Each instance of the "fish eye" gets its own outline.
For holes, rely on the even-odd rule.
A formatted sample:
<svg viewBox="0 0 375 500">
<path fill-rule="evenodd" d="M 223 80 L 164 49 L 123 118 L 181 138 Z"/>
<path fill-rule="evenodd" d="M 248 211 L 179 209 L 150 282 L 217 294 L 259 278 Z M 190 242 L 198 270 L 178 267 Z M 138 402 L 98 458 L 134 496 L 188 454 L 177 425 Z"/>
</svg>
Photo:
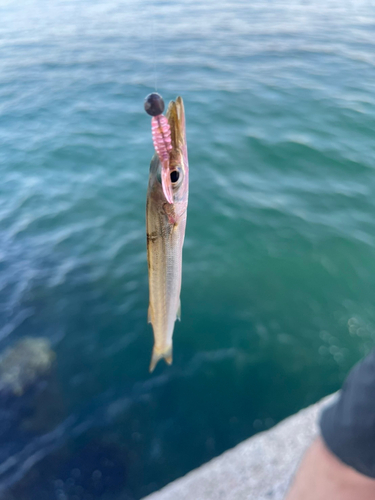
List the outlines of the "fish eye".
<svg viewBox="0 0 375 500">
<path fill-rule="evenodd" d="M 176 183 L 178 180 L 180 176 L 179 172 L 176 170 L 175 170 L 170 173 L 170 178 L 172 183 Z"/>
<path fill-rule="evenodd" d="M 170 177 L 171 183 L 175 186 L 179 185 L 181 183 L 183 176 L 183 172 L 181 167 L 179 165 L 176 169 L 170 172 Z"/>
</svg>

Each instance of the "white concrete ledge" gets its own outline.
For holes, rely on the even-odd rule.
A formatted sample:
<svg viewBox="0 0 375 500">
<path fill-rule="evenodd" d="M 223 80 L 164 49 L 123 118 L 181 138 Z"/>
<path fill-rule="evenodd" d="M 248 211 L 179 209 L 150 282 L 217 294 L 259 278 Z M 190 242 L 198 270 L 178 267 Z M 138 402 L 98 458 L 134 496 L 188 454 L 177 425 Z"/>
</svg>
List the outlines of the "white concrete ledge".
<svg viewBox="0 0 375 500">
<path fill-rule="evenodd" d="M 332 395 L 288 418 L 268 431 L 256 435 L 243 442 L 183 477 L 171 483 L 159 491 L 148 496 L 143 500 L 275 500 L 282 500 L 303 454 L 318 433 L 318 420 L 322 407 L 330 403 L 336 395 Z"/>
</svg>

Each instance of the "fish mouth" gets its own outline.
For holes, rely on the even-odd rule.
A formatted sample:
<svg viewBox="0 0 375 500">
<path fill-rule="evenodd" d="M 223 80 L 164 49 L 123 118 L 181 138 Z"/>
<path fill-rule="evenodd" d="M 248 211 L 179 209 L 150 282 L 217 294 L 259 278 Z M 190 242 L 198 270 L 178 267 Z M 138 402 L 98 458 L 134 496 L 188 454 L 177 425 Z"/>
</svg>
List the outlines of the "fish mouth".
<svg viewBox="0 0 375 500">
<path fill-rule="evenodd" d="M 162 163 L 161 175 L 163 191 L 168 203 L 173 204 L 173 188 L 171 178 L 172 172 L 176 171 L 179 166 L 184 169 L 187 158 L 186 136 L 185 123 L 185 114 L 183 101 L 181 97 L 177 97 L 176 101 L 172 101 L 169 103 L 166 115 L 171 131 L 171 142 L 172 148 L 169 154 L 169 161 Z"/>
</svg>

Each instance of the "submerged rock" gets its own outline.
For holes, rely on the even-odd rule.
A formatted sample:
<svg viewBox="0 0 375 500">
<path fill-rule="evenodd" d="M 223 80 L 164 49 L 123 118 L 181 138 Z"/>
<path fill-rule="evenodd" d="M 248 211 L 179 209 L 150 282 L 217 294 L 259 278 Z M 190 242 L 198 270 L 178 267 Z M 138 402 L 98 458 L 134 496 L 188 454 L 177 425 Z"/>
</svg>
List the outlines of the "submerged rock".
<svg viewBox="0 0 375 500">
<path fill-rule="evenodd" d="M 55 357 L 55 353 L 51 349 L 49 341 L 44 338 L 39 338 L 25 337 L 18 342 L 13 346 L 5 350 L 0 357 L 0 392 L 17 396 L 24 394 L 25 390 L 34 384 L 41 378 L 49 373 Z"/>
</svg>

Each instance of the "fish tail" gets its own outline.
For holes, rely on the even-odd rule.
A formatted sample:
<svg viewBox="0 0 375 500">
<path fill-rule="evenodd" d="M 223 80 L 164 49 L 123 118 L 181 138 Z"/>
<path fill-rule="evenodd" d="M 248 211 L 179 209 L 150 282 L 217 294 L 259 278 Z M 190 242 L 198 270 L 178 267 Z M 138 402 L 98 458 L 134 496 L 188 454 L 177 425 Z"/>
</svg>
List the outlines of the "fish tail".
<svg viewBox="0 0 375 500">
<path fill-rule="evenodd" d="M 160 360 L 164 358 L 165 362 L 170 365 L 171 363 L 172 365 L 172 346 L 168 346 L 165 350 L 161 351 L 162 352 L 156 350 L 154 346 L 153 350 L 149 370 L 151 374 L 159 361 Z"/>
</svg>

